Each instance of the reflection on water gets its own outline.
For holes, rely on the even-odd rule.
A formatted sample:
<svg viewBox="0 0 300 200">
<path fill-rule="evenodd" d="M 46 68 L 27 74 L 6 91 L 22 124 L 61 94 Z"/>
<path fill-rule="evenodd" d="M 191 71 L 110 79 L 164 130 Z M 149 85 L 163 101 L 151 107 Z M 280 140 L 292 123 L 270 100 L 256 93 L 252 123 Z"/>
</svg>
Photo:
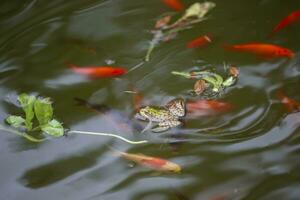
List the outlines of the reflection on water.
<svg viewBox="0 0 300 200">
<path fill-rule="evenodd" d="M 104 132 L 112 132 L 133 140 L 146 139 L 153 142 L 145 145 L 133 146 L 108 138 L 89 136 L 71 135 L 65 138 L 50 140 L 42 144 L 32 144 L 6 132 L 0 133 L 1 161 L 0 199 L 101 199 L 160 200 L 170 199 L 179 200 L 196 199 L 299 199 L 300 193 L 299 172 L 299 130 L 300 118 L 297 112 L 289 113 L 276 95 L 280 89 L 293 100 L 300 101 L 298 84 L 300 72 L 299 36 L 300 26 L 296 23 L 279 32 L 271 38 L 267 38 L 274 25 L 290 12 L 294 11 L 298 3 L 292 2 L 261 0 L 250 1 L 232 0 L 225 1 L 215 0 L 216 8 L 210 12 L 208 19 L 181 33 L 174 40 L 158 45 L 151 56 L 151 60 L 125 75 L 118 78 L 91 80 L 74 73 L 63 63 L 70 62 L 80 66 L 97 65 L 107 65 L 107 61 L 113 61 L 114 65 L 124 67 L 128 70 L 142 62 L 152 36 L 150 30 L 163 13 L 177 14 L 159 1 L 117 0 L 118 1 L 94 0 L 65 2 L 61 0 L 45 2 L 33 0 L 26 0 L 21 3 L 16 1 L 1 1 L 0 32 L 0 91 L 2 98 L 0 102 L 0 119 L 4 120 L 9 113 L 18 114 L 17 110 L 6 101 L 15 101 L 14 96 L 21 92 L 33 93 L 51 97 L 55 103 L 56 118 L 60 119 L 68 129 Z M 150 132 L 140 133 L 146 124 L 133 119 L 134 114 L 133 95 L 123 91 L 136 89 L 142 97 L 142 105 L 163 105 L 172 99 L 181 97 L 191 101 L 199 99 L 189 95 L 188 91 L 193 87 L 194 81 L 188 80 L 171 75 L 171 71 L 183 71 L 200 67 L 215 67 L 218 71 L 222 71 L 224 62 L 238 67 L 240 72 L 239 82 L 216 99 L 233 105 L 232 109 L 225 112 L 207 113 L 194 117 L 183 118 L 183 126 L 160 134 L 155 134 Z M 281 59 L 265 60 L 249 55 L 225 51 L 220 45 L 227 44 L 239 44 L 258 40 L 290 48 L 296 53 L 294 59 Z M 114 155 L 107 145 L 111 145 L 118 150 L 144 154 L 164 158 L 181 165 L 183 169 L 182 174 L 169 174 L 159 173 L 127 161 Z M 199 36 L 213 33 L 213 43 L 202 49 L 185 49 L 186 43 Z M 81 98 L 94 105 L 104 105 L 106 109 L 99 112 L 77 105 L 75 98 Z M 190 0 L 181 0 L 186 6 L 196 1 Z"/>
</svg>

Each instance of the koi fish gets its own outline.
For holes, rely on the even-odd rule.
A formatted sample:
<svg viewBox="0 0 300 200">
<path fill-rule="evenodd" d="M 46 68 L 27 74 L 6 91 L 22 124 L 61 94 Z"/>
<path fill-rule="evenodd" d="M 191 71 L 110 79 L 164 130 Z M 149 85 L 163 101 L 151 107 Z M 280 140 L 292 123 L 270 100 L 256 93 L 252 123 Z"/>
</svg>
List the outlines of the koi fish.
<svg viewBox="0 0 300 200">
<path fill-rule="evenodd" d="M 207 44 L 212 42 L 211 37 L 210 37 L 206 35 L 202 36 L 201 36 L 189 42 L 186 46 L 188 48 L 194 48 L 201 47 L 207 45 Z"/>
<path fill-rule="evenodd" d="M 245 52 L 255 54 L 261 56 L 265 58 L 283 57 L 287 57 L 290 58 L 294 57 L 295 53 L 289 49 L 275 45 L 271 44 L 257 43 L 248 43 L 244 44 L 241 44 L 229 46 L 225 45 L 224 48 L 229 50 L 236 51 Z"/>
<path fill-rule="evenodd" d="M 226 112 L 232 109 L 234 107 L 230 104 L 225 102 L 213 100 L 197 100 L 199 101 L 191 102 L 187 102 L 186 104 L 186 108 L 188 115 L 197 116 L 203 116 L 212 115 L 216 113 L 222 112 Z"/>
<path fill-rule="evenodd" d="M 281 91 L 278 91 L 277 93 L 277 97 L 286 108 L 287 108 L 288 112 L 291 112 L 300 111 L 300 103 L 284 95 L 285 94 Z"/>
<path fill-rule="evenodd" d="M 160 171 L 168 172 L 172 172 L 177 173 L 181 172 L 181 167 L 177 164 L 164 159 L 159 158 L 155 157 L 148 156 L 141 154 L 134 154 L 123 152 L 119 152 L 121 151 L 114 150 L 117 154 L 126 159 L 132 161 L 136 163 L 147 167 L 153 169 Z"/>
<path fill-rule="evenodd" d="M 270 35 L 268 36 L 271 37 L 276 33 L 287 26 L 294 23 L 300 19 L 300 10 L 293 12 L 288 15 L 279 22 L 273 29 Z"/>
<path fill-rule="evenodd" d="M 120 76 L 126 73 L 128 71 L 125 69 L 120 67 L 102 66 L 93 66 L 83 67 L 79 67 L 73 64 L 67 63 L 66 64 L 76 73 L 86 75 L 91 78 L 108 78 Z"/>
<path fill-rule="evenodd" d="M 180 11 L 184 9 L 184 5 L 178 0 L 161 0 L 164 4 L 173 9 L 177 11 Z"/>
</svg>

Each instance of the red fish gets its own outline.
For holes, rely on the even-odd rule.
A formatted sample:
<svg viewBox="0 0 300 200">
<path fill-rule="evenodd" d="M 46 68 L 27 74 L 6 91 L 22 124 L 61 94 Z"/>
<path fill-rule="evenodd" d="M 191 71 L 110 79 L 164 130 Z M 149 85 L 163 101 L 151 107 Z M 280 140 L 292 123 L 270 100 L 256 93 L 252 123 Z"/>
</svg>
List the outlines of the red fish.
<svg viewBox="0 0 300 200">
<path fill-rule="evenodd" d="M 162 2 L 171 8 L 177 11 L 180 11 L 184 9 L 184 5 L 178 0 L 161 0 Z"/>
<path fill-rule="evenodd" d="M 186 105 L 186 109 L 188 114 L 194 116 L 204 116 L 211 115 L 222 112 L 226 112 L 232 109 L 234 107 L 230 104 L 225 102 L 213 100 L 197 100 L 199 101 L 191 102 L 187 102 Z"/>
<path fill-rule="evenodd" d="M 104 66 L 95 66 L 79 67 L 73 64 L 67 63 L 68 66 L 76 73 L 86 75 L 91 78 L 108 78 L 120 76 L 126 73 L 128 71 L 125 69 L 120 67 Z"/>
<path fill-rule="evenodd" d="M 277 92 L 277 97 L 286 108 L 287 108 L 288 112 L 291 112 L 300 111 L 300 103 L 284 95 L 285 94 L 281 91 Z"/>
<path fill-rule="evenodd" d="M 211 37 L 210 37 L 206 35 L 202 36 L 201 36 L 189 42 L 186 47 L 189 48 L 195 48 L 207 45 L 208 43 L 212 42 Z"/>
<path fill-rule="evenodd" d="M 238 51 L 243 52 L 255 54 L 259 56 L 261 56 L 265 58 L 286 57 L 290 58 L 294 57 L 295 53 L 289 49 L 275 45 L 271 44 L 257 43 L 247 43 L 245 44 L 240 44 L 236 45 L 228 46 L 225 45 L 224 48 L 234 51 Z"/>
<path fill-rule="evenodd" d="M 159 158 L 155 157 L 148 156 L 141 154 L 134 154 L 123 152 L 118 151 L 113 149 L 116 153 L 126 159 L 142 165 L 159 171 L 170 172 L 176 173 L 180 173 L 181 171 L 181 166 L 180 166 L 177 164 L 164 159 Z"/>
<path fill-rule="evenodd" d="M 300 10 L 296 11 L 291 13 L 280 21 L 273 29 L 273 30 L 269 36 L 270 37 L 272 36 L 277 32 L 287 26 L 294 23 L 300 19 Z"/>
</svg>

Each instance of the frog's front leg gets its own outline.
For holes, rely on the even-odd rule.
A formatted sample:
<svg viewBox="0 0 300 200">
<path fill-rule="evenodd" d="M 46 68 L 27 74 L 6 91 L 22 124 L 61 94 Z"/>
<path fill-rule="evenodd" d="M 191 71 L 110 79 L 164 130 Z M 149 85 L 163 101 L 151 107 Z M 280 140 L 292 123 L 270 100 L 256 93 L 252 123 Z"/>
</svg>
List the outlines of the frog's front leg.
<svg viewBox="0 0 300 200">
<path fill-rule="evenodd" d="M 141 132 L 142 133 L 148 130 L 152 127 L 152 120 L 149 120 L 148 124 L 146 126 Z"/>
</svg>

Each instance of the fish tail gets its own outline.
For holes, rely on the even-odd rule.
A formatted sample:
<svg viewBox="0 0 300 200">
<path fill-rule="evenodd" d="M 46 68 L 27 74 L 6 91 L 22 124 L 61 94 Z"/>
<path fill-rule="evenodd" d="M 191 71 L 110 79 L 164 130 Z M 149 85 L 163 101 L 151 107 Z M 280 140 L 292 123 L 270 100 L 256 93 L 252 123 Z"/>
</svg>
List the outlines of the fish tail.
<svg viewBox="0 0 300 200">
<path fill-rule="evenodd" d="M 225 49 L 226 50 L 232 51 L 236 51 L 236 48 L 234 46 L 226 44 L 221 44 L 221 47 Z"/>
<path fill-rule="evenodd" d="M 117 157 L 122 156 L 126 156 L 126 153 L 124 152 L 122 152 L 116 149 L 109 145 L 106 145 L 109 150 L 110 148 L 110 150 L 114 156 L 119 156 Z"/>
<path fill-rule="evenodd" d="M 78 68 L 79 67 L 74 64 L 68 61 L 64 61 L 64 64 L 68 67 L 74 69 L 74 68 Z"/>
<path fill-rule="evenodd" d="M 211 43 L 212 42 L 213 34 L 211 33 L 207 33 L 209 34 L 204 35 L 204 37 L 206 40 L 206 41 Z"/>
</svg>

